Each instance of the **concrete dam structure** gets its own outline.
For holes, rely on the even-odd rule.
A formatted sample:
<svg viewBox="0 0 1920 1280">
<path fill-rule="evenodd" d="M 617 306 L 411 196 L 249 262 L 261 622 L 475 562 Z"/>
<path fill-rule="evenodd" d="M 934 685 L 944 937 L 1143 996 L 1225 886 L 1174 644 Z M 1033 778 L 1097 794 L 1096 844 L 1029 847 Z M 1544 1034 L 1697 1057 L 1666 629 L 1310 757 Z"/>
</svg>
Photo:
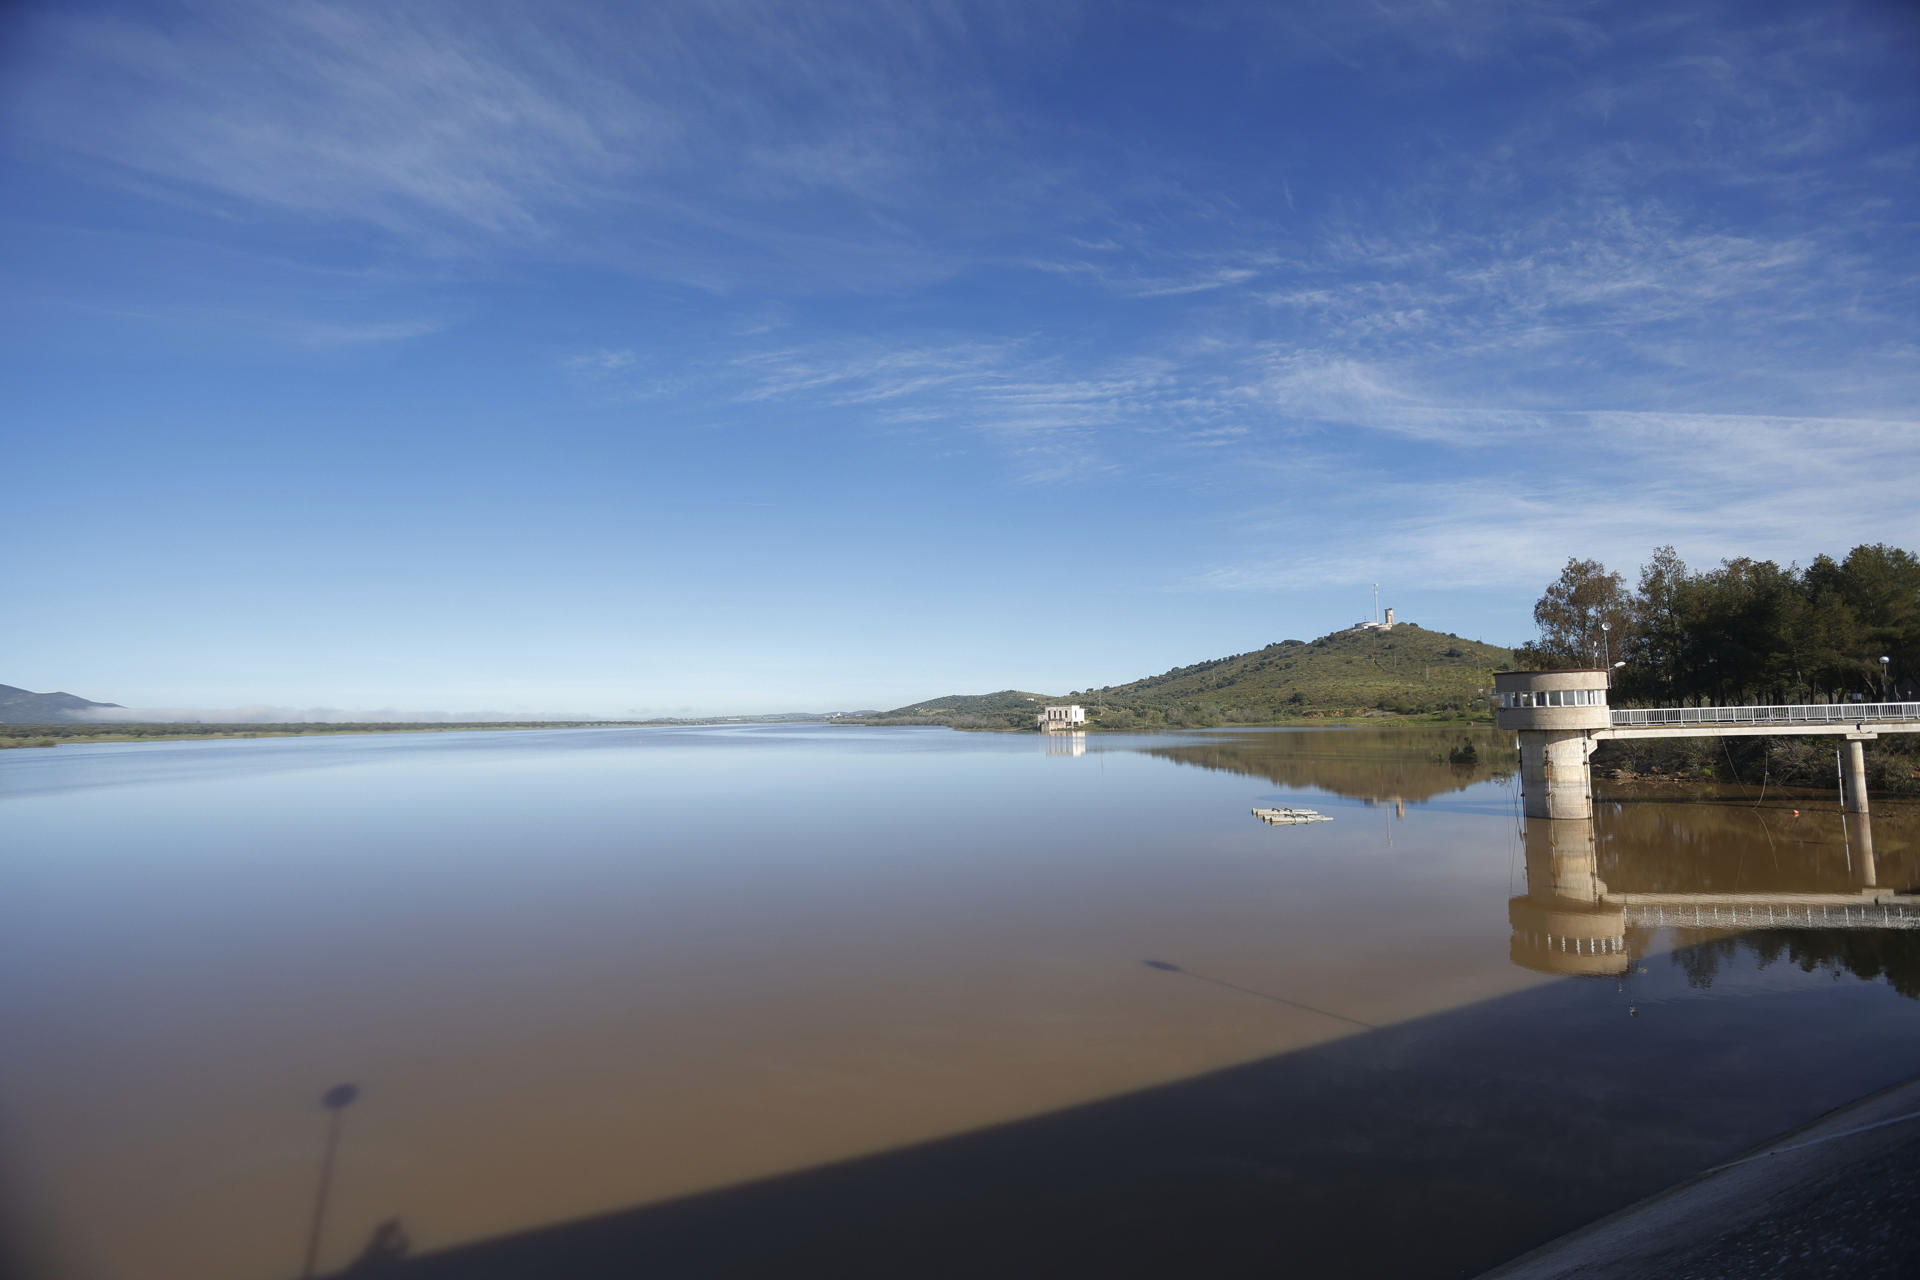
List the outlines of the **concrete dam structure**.
<svg viewBox="0 0 1920 1280">
<path fill-rule="evenodd" d="M 1608 670 L 1594 668 L 1546 672 L 1503 672 L 1494 674 L 1498 727 L 1515 731 L 1519 741 L 1524 814 L 1532 819 L 1587 820 L 1593 816 L 1590 757 L 1598 742 L 1606 739 L 1778 735 L 1817 735 L 1844 738 L 1846 808 L 1855 813 L 1868 813 L 1864 745 L 1884 733 L 1920 733 L 1920 703 L 1898 703 L 1614 709 L 1608 705 Z"/>
</svg>

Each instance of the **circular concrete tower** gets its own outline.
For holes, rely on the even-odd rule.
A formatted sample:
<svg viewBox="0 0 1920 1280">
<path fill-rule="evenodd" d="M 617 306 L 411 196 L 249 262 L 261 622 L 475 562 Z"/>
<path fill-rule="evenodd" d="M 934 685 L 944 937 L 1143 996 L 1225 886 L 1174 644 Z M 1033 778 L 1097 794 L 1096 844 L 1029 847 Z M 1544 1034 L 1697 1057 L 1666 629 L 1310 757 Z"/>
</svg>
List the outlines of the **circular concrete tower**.
<svg viewBox="0 0 1920 1280">
<path fill-rule="evenodd" d="M 1494 674 L 1498 727 L 1517 731 L 1521 753 L 1523 804 L 1526 816 L 1553 819 L 1589 819 L 1592 815 L 1590 776 L 1587 761 L 1596 743 L 1591 734 L 1611 724 L 1607 701 L 1607 670 L 1598 668 L 1545 672 L 1502 672 Z"/>
</svg>

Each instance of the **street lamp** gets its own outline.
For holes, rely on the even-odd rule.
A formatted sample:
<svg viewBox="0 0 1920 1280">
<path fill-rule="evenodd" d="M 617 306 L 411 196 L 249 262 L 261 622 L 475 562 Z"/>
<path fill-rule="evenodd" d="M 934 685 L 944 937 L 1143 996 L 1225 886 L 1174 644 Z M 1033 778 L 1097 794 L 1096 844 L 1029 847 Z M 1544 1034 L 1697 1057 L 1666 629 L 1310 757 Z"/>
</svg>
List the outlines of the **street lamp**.
<svg viewBox="0 0 1920 1280">
<path fill-rule="evenodd" d="M 1611 667 L 1609 636 L 1610 624 L 1603 620 L 1600 624 L 1603 641 L 1603 667 L 1608 673 L 1607 678 L 1609 688 Z"/>
<path fill-rule="evenodd" d="M 1879 660 L 1882 667 L 1883 683 L 1883 699 L 1888 702 L 1892 702 L 1889 675 L 1889 664 L 1890 660 L 1888 656 L 1884 655 Z"/>
</svg>

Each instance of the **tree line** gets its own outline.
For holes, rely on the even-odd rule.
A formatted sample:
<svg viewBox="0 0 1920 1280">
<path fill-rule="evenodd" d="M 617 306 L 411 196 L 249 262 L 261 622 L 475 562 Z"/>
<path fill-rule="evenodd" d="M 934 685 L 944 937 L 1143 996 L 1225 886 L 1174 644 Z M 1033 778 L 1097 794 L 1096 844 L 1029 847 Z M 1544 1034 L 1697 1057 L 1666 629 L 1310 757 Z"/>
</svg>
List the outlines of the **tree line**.
<svg viewBox="0 0 1920 1280">
<path fill-rule="evenodd" d="M 1920 689 L 1920 556 L 1880 543 L 1855 547 L 1841 560 L 1820 554 L 1804 567 L 1741 557 L 1704 570 L 1691 569 L 1669 545 L 1656 549 L 1633 585 L 1598 561 L 1572 558 L 1533 608 L 1540 637 L 1516 651 L 1518 664 L 1531 670 L 1613 665 L 1612 704 L 1770 704 L 1913 698 Z"/>
</svg>

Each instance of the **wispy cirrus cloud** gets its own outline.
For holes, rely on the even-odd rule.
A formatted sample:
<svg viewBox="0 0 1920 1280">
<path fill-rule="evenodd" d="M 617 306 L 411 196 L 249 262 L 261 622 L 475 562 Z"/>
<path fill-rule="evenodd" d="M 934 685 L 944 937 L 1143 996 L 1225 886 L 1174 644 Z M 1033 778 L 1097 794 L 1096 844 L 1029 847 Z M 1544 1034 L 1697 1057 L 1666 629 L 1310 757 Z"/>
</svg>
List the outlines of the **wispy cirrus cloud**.
<svg viewBox="0 0 1920 1280">
<path fill-rule="evenodd" d="M 993 22 L 903 3 L 815 5 L 801 25 L 779 4 L 675 2 L 629 9 L 568 0 L 520 13 L 452 4 L 362 5 L 300 0 L 265 7 L 237 2 L 189 6 L 165 21 L 139 11 L 38 9 L 24 16 L 9 85 L 1 96 L 8 132 L 48 161 L 125 190 L 185 201 L 242 224 L 266 218 L 357 226 L 384 247 L 453 261 L 509 254 L 538 260 L 585 261 L 725 291 L 756 285 L 939 278 L 974 258 L 987 237 L 1060 199 L 1054 166 L 1009 152 L 998 140 L 1016 125 L 987 89 L 968 85 L 983 55 L 1022 60 L 1063 35 L 1055 19 L 1002 13 Z"/>
<path fill-rule="evenodd" d="M 447 325 L 436 320 L 416 319 L 359 323 L 302 322 L 293 327 L 302 342 L 317 346 L 330 346 L 396 342 L 428 336 L 443 330 Z"/>
<path fill-rule="evenodd" d="M 1912 539 L 1919 531 L 1907 477 L 1920 472 L 1920 421 L 1799 418 L 1593 411 L 1528 416 L 1525 436 L 1489 427 L 1483 468 L 1469 475 L 1437 476 L 1412 459 L 1406 467 L 1345 466 L 1323 470 L 1310 511 L 1291 503 L 1243 504 L 1236 519 L 1252 538 L 1280 547 L 1317 546 L 1316 553 L 1258 556 L 1211 565 L 1187 582 L 1191 589 L 1237 591 L 1300 589 L 1362 579 L 1387 564 L 1400 581 L 1430 589 L 1488 587 L 1535 591 L 1573 553 L 1629 570 L 1658 545 L 1672 543 L 1700 563 L 1741 555 L 1787 562 L 1862 542 Z M 1316 467 L 1254 462 L 1252 467 L 1314 483 Z"/>
<path fill-rule="evenodd" d="M 1348 580 L 1356 563 L 1396 563 L 1436 587 L 1532 584 L 1576 548 L 1630 557 L 1659 542 L 1681 541 L 1696 558 L 1748 553 L 1791 558 L 1840 538 L 1897 540 L 1920 535 L 1908 477 L 1920 473 L 1920 416 L 1811 415 L 1625 406 L 1569 394 L 1547 405 L 1530 392 L 1506 398 L 1482 388 L 1462 398 L 1456 378 L 1423 379 L 1426 362 L 1372 360 L 1335 349 L 1300 349 L 1283 344 L 1197 343 L 1178 353 L 1116 359 L 1089 371 L 1028 343 L 839 353 L 787 351 L 754 361 L 752 399 L 870 411 L 875 425 L 911 426 L 935 453 L 967 437 L 996 447 L 1021 482 L 1071 485 L 1124 474 L 1243 505 L 1245 527 L 1284 547 L 1316 546 L 1316 554 L 1215 564 L 1189 581 L 1207 589 L 1256 590 Z M 1272 504 L 1229 495 L 1284 493 Z"/>
<path fill-rule="evenodd" d="M 561 362 L 568 370 L 577 373 L 597 375 L 617 374 L 633 368 L 638 361 L 632 349 L 599 347 L 569 355 Z"/>
<path fill-rule="evenodd" d="M 1226 410 L 1204 402 L 1211 391 L 1199 381 L 1183 378 L 1173 361 L 1161 356 L 1134 356 L 1111 361 L 1092 372 L 1052 351 L 1042 355 L 1030 341 L 889 349 L 786 350 L 742 359 L 737 366 L 749 381 L 740 398 L 756 402 L 810 403 L 869 411 L 876 426 L 908 428 L 943 442 L 956 433 L 988 441 L 1000 450 L 1021 483 L 1069 483 L 1126 470 L 1118 455 L 1162 447 L 1170 433 Z"/>
<path fill-rule="evenodd" d="M 240 331 L 288 346 L 318 349 L 401 343 L 438 334 L 450 328 L 448 322 L 437 319 L 322 319 L 317 316 L 219 307 L 170 304 L 105 305 L 64 300 L 59 303 L 63 309 L 149 324 L 156 327 Z"/>
<path fill-rule="evenodd" d="M 587 186 L 642 167 L 670 143 L 676 127 L 661 111 L 619 89 L 535 30 L 509 55 L 504 30 L 435 20 L 431 11 L 295 3 L 268 7 L 225 5 L 181 13 L 181 22 L 164 26 L 127 14 L 81 13 L 41 16 L 31 42 L 39 53 L 16 97 L 20 128 L 118 169 L 308 215 L 353 217 L 393 229 L 464 226 L 494 231 L 535 229 L 541 209 Z M 83 109 L 52 118 L 39 108 L 49 82 L 84 78 L 93 83 Z"/>
</svg>

